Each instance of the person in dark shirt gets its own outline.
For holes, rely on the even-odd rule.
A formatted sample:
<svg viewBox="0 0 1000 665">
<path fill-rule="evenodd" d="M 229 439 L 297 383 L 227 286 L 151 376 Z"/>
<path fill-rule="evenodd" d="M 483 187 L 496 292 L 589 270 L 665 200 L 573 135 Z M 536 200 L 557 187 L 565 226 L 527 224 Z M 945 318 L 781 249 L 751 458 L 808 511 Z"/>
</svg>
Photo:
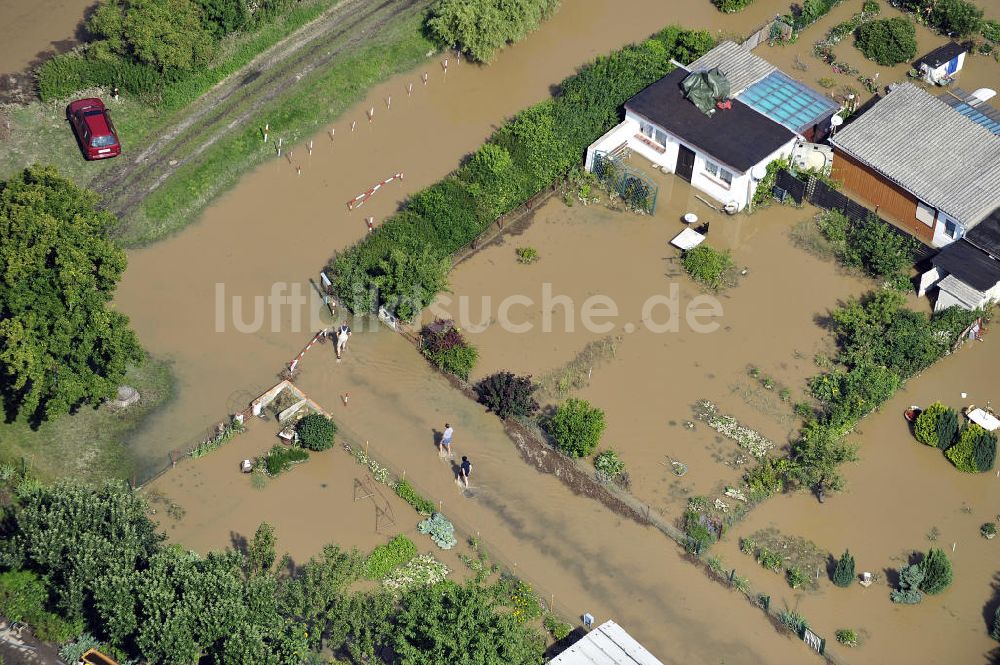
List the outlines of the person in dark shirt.
<svg viewBox="0 0 1000 665">
<path fill-rule="evenodd" d="M 459 476 L 467 489 L 469 486 L 469 479 L 472 469 L 472 465 L 467 456 L 462 456 L 462 460 L 459 471 Z"/>
</svg>

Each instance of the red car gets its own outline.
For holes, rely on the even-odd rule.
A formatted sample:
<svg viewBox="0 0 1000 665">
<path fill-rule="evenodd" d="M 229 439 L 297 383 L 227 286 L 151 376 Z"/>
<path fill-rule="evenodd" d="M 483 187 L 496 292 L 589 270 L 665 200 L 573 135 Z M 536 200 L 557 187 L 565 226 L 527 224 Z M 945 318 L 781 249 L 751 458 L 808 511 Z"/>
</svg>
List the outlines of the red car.
<svg viewBox="0 0 1000 665">
<path fill-rule="evenodd" d="M 84 156 L 88 160 L 103 159 L 118 156 L 121 152 L 121 145 L 109 113 L 101 99 L 95 98 L 88 98 L 75 101 L 67 106 L 67 117 L 73 129 Z"/>
</svg>

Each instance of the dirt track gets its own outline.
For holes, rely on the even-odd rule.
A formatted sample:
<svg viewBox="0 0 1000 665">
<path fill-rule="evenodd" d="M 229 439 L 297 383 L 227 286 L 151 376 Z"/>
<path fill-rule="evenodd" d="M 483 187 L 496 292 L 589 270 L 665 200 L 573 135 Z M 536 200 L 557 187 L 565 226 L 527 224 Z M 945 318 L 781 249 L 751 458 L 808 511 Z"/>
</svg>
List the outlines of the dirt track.
<svg viewBox="0 0 1000 665">
<path fill-rule="evenodd" d="M 360 0 L 342 0 L 318 18 L 276 45 L 230 76 L 185 110 L 180 120 L 139 153 L 121 161 L 94 181 L 92 187 L 102 195 L 103 205 L 121 218 L 130 213 L 152 192 L 164 183 L 177 168 L 195 159 L 224 136 L 240 128 L 255 115 L 310 73 L 328 64 L 333 58 L 363 42 L 394 18 L 421 10 L 428 4 L 427 0 L 383 0 L 379 3 Z"/>
</svg>

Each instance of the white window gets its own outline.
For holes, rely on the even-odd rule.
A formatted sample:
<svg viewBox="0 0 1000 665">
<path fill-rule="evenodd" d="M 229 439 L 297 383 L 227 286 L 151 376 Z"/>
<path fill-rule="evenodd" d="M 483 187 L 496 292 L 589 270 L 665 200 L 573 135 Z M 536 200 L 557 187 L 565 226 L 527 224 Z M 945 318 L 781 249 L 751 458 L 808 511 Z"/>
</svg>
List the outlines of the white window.
<svg viewBox="0 0 1000 665">
<path fill-rule="evenodd" d="M 650 123 L 644 121 L 640 121 L 640 129 L 642 134 L 657 144 L 665 147 L 667 140 L 666 133 Z"/>
<path fill-rule="evenodd" d="M 733 174 L 712 161 L 706 159 L 705 164 L 705 171 L 714 178 L 721 180 L 728 186 L 732 185 Z"/>
<path fill-rule="evenodd" d="M 922 202 L 918 201 L 916 207 L 916 218 L 928 226 L 933 227 L 936 214 L 936 210 L 932 207 Z"/>
</svg>

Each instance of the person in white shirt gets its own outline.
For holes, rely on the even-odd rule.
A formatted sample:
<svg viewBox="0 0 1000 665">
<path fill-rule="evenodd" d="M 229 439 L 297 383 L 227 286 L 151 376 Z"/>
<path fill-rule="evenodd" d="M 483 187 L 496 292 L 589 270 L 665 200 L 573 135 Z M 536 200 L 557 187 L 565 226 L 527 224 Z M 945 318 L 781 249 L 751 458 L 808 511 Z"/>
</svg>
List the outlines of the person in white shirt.
<svg viewBox="0 0 1000 665">
<path fill-rule="evenodd" d="M 452 441 L 454 430 L 449 423 L 446 423 L 439 446 L 439 450 L 444 453 L 451 455 L 451 450 L 450 448 Z"/>
<path fill-rule="evenodd" d="M 343 350 L 345 350 L 349 339 L 352 333 L 350 327 L 345 323 L 336 328 L 336 354 L 338 361 L 341 359 Z"/>
</svg>

